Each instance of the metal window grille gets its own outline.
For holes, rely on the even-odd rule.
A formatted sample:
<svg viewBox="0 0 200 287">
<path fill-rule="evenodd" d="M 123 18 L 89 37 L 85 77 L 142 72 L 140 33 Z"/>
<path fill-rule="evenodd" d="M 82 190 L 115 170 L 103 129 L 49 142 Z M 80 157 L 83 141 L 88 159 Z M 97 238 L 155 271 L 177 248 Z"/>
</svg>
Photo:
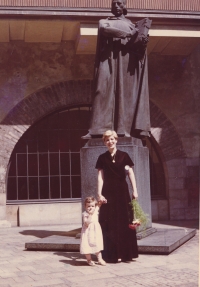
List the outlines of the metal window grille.
<svg viewBox="0 0 200 287">
<path fill-rule="evenodd" d="M 86 142 L 80 138 L 88 131 L 90 113 L 90 107 L 79 107 L 69 109 L 52 114 L 46 117 L 30 128 L 22 137 L 17 144 L 12 154 L 10 164 L 7 183 L 7 203 L 12 204 L 22 202 L 35 202 L 75 200 L 81 197 L 80 153 L 80 149 Z"/>
</svg>

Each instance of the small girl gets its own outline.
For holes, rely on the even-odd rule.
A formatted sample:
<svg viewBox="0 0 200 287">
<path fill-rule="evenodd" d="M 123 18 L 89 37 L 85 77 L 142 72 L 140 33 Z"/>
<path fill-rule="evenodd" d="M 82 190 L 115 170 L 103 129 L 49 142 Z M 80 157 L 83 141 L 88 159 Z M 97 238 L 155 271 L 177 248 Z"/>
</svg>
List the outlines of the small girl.
<svg viewBox="0 0 200 287">
<path fill-rule="evenodd" d="M 107 264 L 106 263 L 102 258 L 101 250 L 103 250 L 103 242 L 102 231 L 100 225 L 98 221 L 98 216 L 100 204 L 98 204 L 97 200 L 93 197 L 87 197 L 85 200 L 85 210 L 82 215 L 83 215 L 83 225 L 81 233 L 80 253 L 85 255 L 89 266 L 95 266 L 94 262 L 91 258 L 91 254 L 95 253 L 97 257 L 98 261 L 98 264 L 105 266 Z"/>
</svg>

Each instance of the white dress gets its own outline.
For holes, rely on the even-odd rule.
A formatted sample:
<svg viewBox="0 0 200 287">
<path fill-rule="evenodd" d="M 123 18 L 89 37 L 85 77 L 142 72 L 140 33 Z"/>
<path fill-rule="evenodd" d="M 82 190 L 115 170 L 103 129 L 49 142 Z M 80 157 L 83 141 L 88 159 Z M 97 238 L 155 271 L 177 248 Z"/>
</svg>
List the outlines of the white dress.
<svg viewBox="0 0 200 287">
<path fill-rule="evenodd" d="M 91 218 L 91 222 L 88 226 L 85 224 L 83 224 L 81 234 L 80 253 L 83 254 L 91 254 L 96 253 L 102 250 L 103 250 L 103 239 L 101 227 L 98 221 L 99 206 L 98 208 L 97 206 Z M 82 215 L 83 215 L 83 218 L 87 219 L 89 215 L 85 210 Z"/>
</svg>

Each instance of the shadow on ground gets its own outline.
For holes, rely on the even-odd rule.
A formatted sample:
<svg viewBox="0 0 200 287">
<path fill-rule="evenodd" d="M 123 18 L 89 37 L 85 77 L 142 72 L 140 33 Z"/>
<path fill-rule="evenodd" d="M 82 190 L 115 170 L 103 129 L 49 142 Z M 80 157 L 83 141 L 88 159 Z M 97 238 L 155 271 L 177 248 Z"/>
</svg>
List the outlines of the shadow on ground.
<svg viewBox="0 0 200 287">
<path fill-rule="evenodd" d="M 68 265 L 69 264 L 75 266 L 87 266 L 86 260 L 84 255 L 83 255 L 78 252 L 55 252 L 54 255 L 61 256 L 65 259 L 59 260 L 59 261 Z M 96 257 L 92 255 L 92 258 L 95 262 L 96 258 Z"/>
<path fill-rule="evenodd" d="M 81 228 L 77 228 L 79 229 L 76 229 L 68 231 L 58 231 L 42 230 L 34 230 L 28 229 L 30 230 L 24 230 L 20 232 L 19 233 L 23 235 L 34 236 L 39 238 L 43 238 L 48 237 L 54 235 L 64 236 L 75 237 L 77 233 L 79 233 L 81 232 Z"/>
</svg>

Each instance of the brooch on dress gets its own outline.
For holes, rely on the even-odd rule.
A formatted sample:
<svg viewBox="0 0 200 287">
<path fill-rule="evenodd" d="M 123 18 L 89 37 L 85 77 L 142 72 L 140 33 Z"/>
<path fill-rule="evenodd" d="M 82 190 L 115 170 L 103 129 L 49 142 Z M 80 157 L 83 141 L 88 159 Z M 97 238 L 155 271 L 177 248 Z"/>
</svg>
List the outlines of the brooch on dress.
<svg viewBox="0 0 200 287">
<path fill-rule="evenodd" d="M 111 154 L 112 162 L 115 163 L 115 161 L 116 153 L 112 156 Z"/>
</svg>

